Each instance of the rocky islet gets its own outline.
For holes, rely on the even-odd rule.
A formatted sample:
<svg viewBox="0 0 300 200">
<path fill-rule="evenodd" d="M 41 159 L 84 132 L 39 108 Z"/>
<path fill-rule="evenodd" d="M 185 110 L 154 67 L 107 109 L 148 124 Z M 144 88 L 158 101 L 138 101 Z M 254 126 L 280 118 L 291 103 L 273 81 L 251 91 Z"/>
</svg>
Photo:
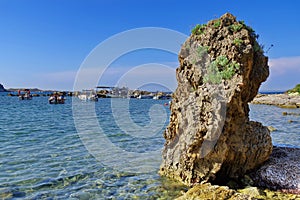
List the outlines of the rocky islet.
<svg viewBox="0 0 300 200">
<path fill-rule="evenodd" d="M 274 154 L 271 155 L 273 147 L 269 130 L 260 123 L 250 121 L 248 103 L 252 101 L 257 94 L 261 83 L 265 81 L 269 75 L 268 60 L 257 41 L 258 37 L 253 30 L 242 21 L 237 21 L 233 15 L 227 13 L 220 18 L 210 21 L 204 25 L 197 25 L 192 31 L 191 35 L 182 46 L 179 56 L 180 65 L 176 71 L 178 86 L 172 97 L 170 122 L 164 133 L 165 143 L 163 151 L 163 160 L 160 170 L 160 174 L 177 180 L 189 186 L 195 186 L 186 195 L 195 195 L 200 189 L 195 187 L 205 187 L 204 191 L 209 191 L 217 186 L 203 184 L 208 182 L 225 184 L 230 180 L 239 180 L 244 177 L 246 173 L 256 171 L 251 177 L 255 180 L 260 180 L 261 184 L 251 183 L 255 185 L 283 191 L 292 190 L 297 192 L 299 178 L 295 180 L 284 180 L 291 182 L 282 186 L 280 181 L 275 181 L 283 177 L 277 175 L 282 172 L 278 171 L 269 176 L 264 176 L 265 169 L 269 169 L 267 165 L 277 165 L 281 158 L 276 157 L 274 162 Z M 211 191 L 227 191 L 222 193 L 238 197 L 239 195 L 227 188 L 219 187 Z M 271 178 L 274 184 L 280 183 L 275 187 L 267 183 Z M 270 196 L 269 192 L 264 192 L 263 197 Z M 253 198 L 248 194 L 247 198 Z M 290 199 L 289 195 L 284 198 Z M 291 169 L 290 172 L 296 173 Z M 216 195 L 220 198 L 224 197 Z"/>
<path fill-rule="evenodd" d="M 237 21 L 233 15 L 227 13 L 219 19 L 210 21 L 207 25 L 199 26 L 183 45 L 179 55 L 180 66 L 176 70 L 178 85 L 172 99 L 170 123 L 164 134 L 166 141 L 163 153 L 163 161 L 160 173 L 178 180 L 188 185 L 210 181 L 218 179 L 237 178 L 249 170 L 254 169 L 268 159 L 272 149 L 271 138 L 268 129 L 257 122 L 251 122 L 248 117 L 249 109 L 248 104 L 256 95 L 261 82 L 265 81 L 269 74 L 267 59 L 261 49 L 256 49 L 257 43 L 255 33 L 242 22 Z M 243 42 L 237 43 L 233 41 L 238 39 Z"/>
</svg>

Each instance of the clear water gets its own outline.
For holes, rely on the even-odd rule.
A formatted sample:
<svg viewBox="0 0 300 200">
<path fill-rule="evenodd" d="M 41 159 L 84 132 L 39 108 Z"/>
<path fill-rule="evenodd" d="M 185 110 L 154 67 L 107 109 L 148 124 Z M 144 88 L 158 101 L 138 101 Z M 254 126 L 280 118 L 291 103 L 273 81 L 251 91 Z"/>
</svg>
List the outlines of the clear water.
<svg viewBox="0 0 300 200">
<path fill-rule="evenodd" d="M 0 199 L 135 199 L 175 199 L 185 188 L 166 179 L 161 178 L 157 173 L 160 166 L 148 173 L 129 173 L 116 170 L 101 163 L 91 155 L 83 144 L 75 128 L 72 112 L 72 102 L 69 97 L 64 105 L 49 105 L 46 97 L 37 97 L 30 101 L 19 101 L 17 97 L 0 96 Z M 272 133 L 273 143 L 281 145 L 300 146 L 300 116 L 282 116 L 283 111 L 300 113 L 300 109 L 287 110 L 271 106 L 257 105 L 251 105 L 251 119 L 260 121 L 265 125 L 272 126 L 278 129 Z M 110 110 L 111 99 L 100 99 L 95 105 L 97 117 L 101 126 L 111 141 L 117 146 L 127 151 L 141 152 L 162 148 L 164 141 L 162 134 L 163 130 L 151 138 L 134 138 L 126 134 L 118 127 Z M 163 105 L 169 101 L 145 100 L 132 99 L 129 108 L 132 121 L 144 127 L 150 123 L 149 108 L 155 104 Z M 167 106 L 164 106 L 167 115 L 164 127 L 167 125 L 170 112 Z"/>
<path fill-rule="evenodd" d="M 281 146 L 300 147 L 300 109 L 285 109 L 274 106 L 264 105 L 258 105 L 250 104 L 250 119 L 252 120 L 261 122 L 264 126 L 271 126 L 275 128 L 275 131 L 271 132 L 272 140 L 274 145 Z M 293 115 L 288 115 L 284 116 L 282 112 L 286 112 Z"/>
</svg>

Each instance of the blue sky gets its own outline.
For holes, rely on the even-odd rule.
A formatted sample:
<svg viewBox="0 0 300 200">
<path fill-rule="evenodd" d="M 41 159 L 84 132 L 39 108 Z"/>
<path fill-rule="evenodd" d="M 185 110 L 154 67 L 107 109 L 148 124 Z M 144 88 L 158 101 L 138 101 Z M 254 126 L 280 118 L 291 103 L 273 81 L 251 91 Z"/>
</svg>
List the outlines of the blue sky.
<svg viewBox="0 0 300 200">
<path fill-rule="evenodd" d="M 0 0 L 0 81 L 6 88 L 17 87 L 36 87 L 44 89 L 72 90 L 77 71 L 86 57 L 97 45 L 113 35 L 133 28 L 152 27 L 162 27 L 178 31 L 188 35 L 193 26 L 199 23 L 205 23 L 211 19 L 219 17 L 228 11 L 237 16 L 237 20 L 243 20 L 249 25 L 260 35 L 259 42 L 268 47 L 273 44 L 273 48 L 266 54 L 270 60 L 270 68 L 271 74 L 267 82 L 263 84 L 261 90 L 285 90 L 300 82 L 299 74 L 300 70 L 300 29 L 299 25 L 300 17 L 299 13 L 300 2 L 295 0 L 285 1 L 223 1 L 219 0 L 201 1 L 141 0 L 136 1 L 130 0 L 126 1 L 122 0 L 33 0 Z M 107 80 L 103 80 L 103 84 L 112 84 L 120 74 L 134 66 L 152 62 L 168 64 L 175 68 L 177 64 L 177 55 L 155 50 L 147 50 L 139 52 L 134 52 L 124 56 L 112 63 L 110 75 Z M 149 72 L 148 76 L 153 75 Z"/>
</svg>

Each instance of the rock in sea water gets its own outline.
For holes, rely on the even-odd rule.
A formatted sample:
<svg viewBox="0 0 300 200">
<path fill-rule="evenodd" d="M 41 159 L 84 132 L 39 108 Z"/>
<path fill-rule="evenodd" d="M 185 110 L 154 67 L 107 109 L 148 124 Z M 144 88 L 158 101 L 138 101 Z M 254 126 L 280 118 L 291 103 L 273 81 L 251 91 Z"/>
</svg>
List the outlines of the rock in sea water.
<svg viewBox="0 0 300 200">
<path fill-rule="evenodd" d="M 247 26 L 242 22 L 237 21 L 233 15 L 227 13 L 219 19 L 213 20 L 206 25 L 200 25 L 195 28 L 192 34 L 183 45 L 179 54 L 180 65 L 176 71 L 178 86 L 172 97 L 170 122 L 164 133 L 165 143 L 163 154 L 163 160 L 160 170 L 160 174 L 176 179 L 188 185 L 192 185 L 218 179 L 237 178 L 243 175 L 248 171 L 258 167 L 268 159 L 272 151 L 272 144 L 269 130 L 260 123 L 249 121 L 249 110 L 248 103 L 255 97 L 262 82 L 266 80 L 269 74 L 268 58 L 264 56 L 262 51 L 256 40 L 257 37 L 252 29 Z"/>
</svg>

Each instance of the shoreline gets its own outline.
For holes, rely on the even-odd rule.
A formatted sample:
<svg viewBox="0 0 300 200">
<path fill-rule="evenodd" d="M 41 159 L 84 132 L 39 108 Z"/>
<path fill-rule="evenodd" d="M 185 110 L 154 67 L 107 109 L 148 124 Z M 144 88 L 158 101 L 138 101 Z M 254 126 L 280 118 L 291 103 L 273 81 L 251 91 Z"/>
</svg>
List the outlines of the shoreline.
<svg viewBox="0 0 300 200">
<path fill-rule="evenodd" d="M 292 108 L 290 109 L 300 108 L 300 95 L 296 94 L 259 94 L 249 103 L 255 104 L 259 104 L 272 105 L 277 106 L 283 108 Z"/>
</svg>

